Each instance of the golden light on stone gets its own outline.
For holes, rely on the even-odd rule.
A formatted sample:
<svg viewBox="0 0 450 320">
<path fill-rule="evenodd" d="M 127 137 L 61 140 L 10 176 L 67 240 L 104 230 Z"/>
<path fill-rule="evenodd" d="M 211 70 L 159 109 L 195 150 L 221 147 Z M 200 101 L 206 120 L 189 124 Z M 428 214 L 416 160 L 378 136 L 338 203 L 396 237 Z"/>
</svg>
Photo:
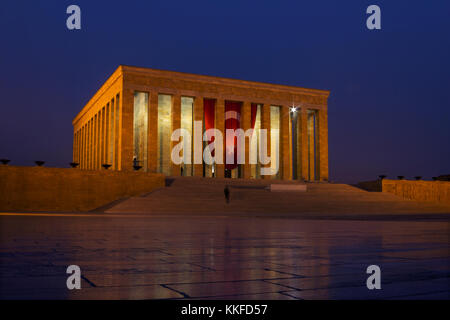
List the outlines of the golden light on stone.
<svg viewBox="0 0 450 320">
<path fill-rule="evenodd" d="M 79 163 L 80 170 L 101 170 L 103 164 L 111 164 L 111 171 L 133 171 L 133 164 L 139 164 L 142 172 L 161 173 L 170 176 L 224 177 L 226 162 L 225 153 L 222 163 L 207 164 L 194 150 L 196 145 L 202 145 L 203 134 L 211 124 L 226 137 L 225 105 L 237 102 L 242 108 L 238 111 L 239 123 L 238 128 L 250 133 L 243 140 L 245 158 L 231 174 L 233 178 L 256 179 L 311 180 L 328 180 L 328 135 L 327 102 L 330 91 L 230 79 L 137 67 L 119 66 L 76 117 L 73 121 L 74 133 L 73 162 Z M 189 134 L 191 140 L 183 141 L 186 148 L 182 150 L 183 163 L 175 163 L 171 158 L 172 149 L 180 142 L 170 139 L 176 129 L 182 129 Z M 214 101 L 214 112 L 205 112 L 211 109 L 204 103 Z M 199 123 L 200 134 L 196 136 L 194 123 Z M 268 162 L 260 160 L 265 157 L 270 158 Z M 221 150 L 225 152 L 225 140 Z"/>
</svg>

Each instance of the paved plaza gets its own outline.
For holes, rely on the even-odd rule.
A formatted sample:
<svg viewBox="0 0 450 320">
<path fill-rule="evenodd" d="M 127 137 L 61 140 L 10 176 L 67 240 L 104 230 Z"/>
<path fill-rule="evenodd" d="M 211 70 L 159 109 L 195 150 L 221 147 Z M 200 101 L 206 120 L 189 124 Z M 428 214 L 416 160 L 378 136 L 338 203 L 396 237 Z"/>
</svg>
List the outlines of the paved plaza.
<svg viewBox="0 0 450 320">
<path fill-rule="evenodd" d="M 386 209 L 378 214 L 370 209 L 359 219 L 354 208 L 346 210 L 338 203 L 340 198 L 355 194 L 354 207 L 363 207 L 359 192 L 370 198 L 385 196 L 351 189 L 341 189 L 341 197 L 331 193 L 328 197 L 337 210 L 328 213 L 299 209 L 297 217 L 289 206 L 280 206 L 280 217 L 274 216 L 275 210 L 259 209 L 261 214 L 254 214 L 249 204 L 242 207 L 244 211 L 229 208 L 261 198 L 264 192 L 269 202 L 273 194 L 252 184 L 246 187 L 237 185 L 231 187 L 232 201 L 227 208 L 218 185 L 196 187 L 211 190 L 210 199 L 193 203 L 187 209 L 183 199 L 195 189 L 194 185 L 183 194 L 175 185 L 154 193 L 116 203 L 97 212 L 83 213 L 29 213 L 25 214 L 5 213 L 0 215 L 0 299 L 24 298 L 29 299 L 381 299 L 449 299 L 450 286 L 449 217 L 438 205 L 427 220 L 423 209 L 430 204 L 418 204 L 393 198 L 389 194 L 385 204 L 381 200 L 373 204 L 375 208 L 384 208 L 390 200 L 396 213 L 390 220 Z M 382 290 L 368 290 L 366 286 L 366 267 L 377 264 L 381 269 Z M 68 290 L 66 268 L 70 265 L 79 265 L 82 275 L 81 290 Z M 309 187 L 311 197 L 320 198 L 333 185 L 325 185 L 325 191 L 312 191 L 316 186 Z M 178 212 L 169 213 L 169 202 Z M 305 201 L 305 208 L 313 208 L 312 202 Z M 175 198 L 179 198 L 183 208 L 177 207 Z M 263 199 L 253 205 L 261 209 Z M 159 195 L 162 202 L 155 202 L 154 195 Z M 298 196 L 304 200 L 305 194 Z"/>
</svg>

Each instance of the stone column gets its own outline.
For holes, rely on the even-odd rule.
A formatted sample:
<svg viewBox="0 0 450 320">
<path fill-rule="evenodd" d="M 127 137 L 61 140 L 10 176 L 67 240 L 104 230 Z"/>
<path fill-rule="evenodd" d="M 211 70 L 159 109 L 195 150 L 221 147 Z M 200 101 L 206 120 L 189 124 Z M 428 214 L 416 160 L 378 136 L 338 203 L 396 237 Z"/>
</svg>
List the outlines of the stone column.
<svg viewBox="0 0 450 320">
<path fill-rule="evenodd" d="M 95 114 L 92 118 L 91 123 L 91 162 L 91 170 L 95 170 L 96 150 L 96 116 Z"/>
<path fill-rule="evenodd" d="M 88 165 L 88 122 L 86 122 L 84 126 L 84 132 L 83 151 L 83 169 L 87 169 Z"/>
<path fill-rule="evenodd" d="M 133 126 L 134 114 L 134 91 L 129 89 L 124 88 L 122 92 L 121 115 L 120 138 L 120 164 L 121 170 L 126 171 L 133 171 L 133 140 L 134 130 Z"/>
<path fill-rule="evenodd" d="M 148 137 L 147 141 L 148 145 L 147 147 L 148 153 L 148 171 L 153 173 L 157 173 L 157 150 L 158 128 L 158 91 L 150 91 L 149 94 L 149 99 L 148 106 L 149 104 L 148 117 Z"/>
<path fill-rule="evenodd" d="M 104 107 L 100 109 L 99 116 L 99 150 L 98 169 L 101 170 L 102 168 L 101 166 L 104 162 Z"/>
<path fill-rule="evenodd" d="M 83 156 L 83 160 L 82 158 L 83 163 L 82 168 L 85 169 L 87 168 L 87 124 L 86 122 L 83 126 L 83 154 L 82 152 Z"/>
<path fill-rule="evenodd" d="M 264 103 L 261 108 L 261 129 L 265 129 L 266 131 L 266 151 L 261 151 L 266 154 L 266 156 L 270 157 L 271 153 L 271 136 L 270 131 L 271 127 L 270 122 L 270 104 L 268 104 Z M 268 168 L 272 167 L 270 162 L 267 164 L 261 164 L 262 169 L 263 168 Z M 271 175 L 264 175 L 260 177 L 263 179 L 271 179 Z M 264 146 L 261 147 L 264 148 Z"/>
<path fill-rule="evenodd" d="M 85 126 L 85 163 L 84 167 L 85 169 L 89 169 L 89 156 L 90 140 L 89 136 L 90 130 L 89 131 L 90 125 L 90 120 L 87 120 Z"/>
<path fill-rule="evenodd" d="M 80 164 L 81 163 L 80 156 L 81 137 L 81 127 L 78 127 L 77 134 L 77 153 L 76 162 Z M 79 164 L 78 168 L 81 168 Z"/>
<path fill-rule="evenodd" d="M 301 113 L 301 109 L 297 108 L 297 110 L 295 114 L 295 126 L 292 126 L 292 134 L 296 134 L 296 139 L 291 143 L 295 144 L 296 148 L 295 153 L 296 151 L 296 180 L 301 180 L 303 179 L 302 174 L 302 141 L 301 143 L 302 136 L 301 134 L 302 130 Z M 293 153 L 294 151 L 294 147 L 292 151 Z"/>
<path fill-rule="evenodd" d="M 104 158 L 104 154 L 105 154 L 104 150 L 105 144 L 105 136 L 104 138 L 105 128 L 104 122 L 105 116 L 105 108 L 104 106 L 101 110 L 100 125 L 100 147 L 99 168 L 100 170 L 103 169 L 101 165 L 104 163 L 105 163 Z"/>
<path fill-rule="evenodd" d="M 98 113 L 97 124 L 97 157 L 96 168 L 97 170 L 101 169 L 101 164 L 102 144 L 102 110 L 101 107 Z"/>
<path fill-rule="evenodd" d="M 327 112 L 327 108 L 322 108 L 324 109 L 319 110 L 318 123 L 318 129 L 319 135 L 318 140 L 319 148 L 318 146 L 319 154 L 319 179 L 322 181 L 328 181 L 329 177 L 328 158 L 328 129 Z"/>
<path fill-rule="evenodd" d="M 93 149 L 93 118 L 90 118 L 89 122 L 88 139 L 89 139 L 88 146 L 88 170 L 92 170 L 93 166 L 92 167 Z"/>
<path fill-rule="evenodd" d="M 81 144 L 80 157 L 80 168 L 83 169 L 84 169 L 84 162 L 85 164 L 84 155 L 84 144 L 85 132 L 85 128 L 84 123 L 81 128 Z"/>
<path fill-rule="evenodd" d="M 80 129 L 77 130 L 76 147 L 76 153 L 75 162 L 80 163 L 80 137 L 81 139 Z"/>
<path fill-rule="evenodd" d="M 224 99 L 218 99 L 216 100 L 215 113 L 215 128 L 221 132 L 223 136 L 222 153 L 222 164 L 216 164 L 216 177 L 220 178 L 224 178 L 225 162 L 225 137 L 226 139 L 225 132 L 225 103 Z"/>
<path fill-rule="evenodd" d="M 104 163 L 109 164 L 111 164 L 109 160 L 109 156 L 110 152 L 109 153 L 110 147 L 110 116 L 111 110 L 112 102 L 108 103 L 106 107 L 105 120 L 104 125 L 105 123 L 105 148 Z"/>
<path fill-rule="evenodd" d="M 96 113 L 93 117 L 92 124 L 92 153 L 91 170 L 95 170 L 96 168 L 96 163 L 97 139 L 97 115 Z"/>
<path fill-rule="evenodd" d="M 250 142 L 251 136 L 247 137 L 244 137 L 244 144 L 242 147 L 245 149 L 240 152 L 244 152 L 244 156 L 245 164 L 241 165 L 243 170 L 243 179 L 250 179 L 251 174 L 250 157 Z M 246 133 L 251 127 L 251 102 L 244 101 L 242 105 L 241 116 L 241 127 Z"/>
<path fill-rule="evenodd" d="M 79 164 L 78 168 L 81 168 L 81 128 L 79 128 L 78 133 L 78 137 L 77 141 L 78 139 L 77 146 L 77 161 Z"/>
<path fill-rule="evenodd" d="M 301 112 L 300 119 L 300 139 L 301 143 L 300 150 L 301 159 L 297 160 L 301 162 L 301 172 L 299 175 L 300 178 L 304 180 L 308 180 L 309 176 L 308 168 L 308 142 L 307 109 L 303 107 L 302 107 L 300 111 Z"/>
<path fill-rule="evenodd" d="M 315 115 L 314 111 L 310 111 L 307 116 L 308 120 L 308 154 L 308 170 L 309 168 L 308 179 L 311 180 L 315 180 L 316 178 L 315 174 L 316 170 L 316 158 L 315 149 L 314 147 L 316 142 L 315 131 Z"/>
<path fill-rule="evenodd" d="M 292 179 L 291 169 L 292 169 L 291 163 L 290 148 L 289 125 L 289 106 L 285 105 L 286 106 L 280 106 L 281 110 L 280 111 L 281 115 L 280 124 L 280 164 L 281 174 L 280 176 L 282 180 L 288 180 Z"/>
<path fill-rule="evenodd" d="M 97 159 L 96 168 L 98 171 L 101 167 L 101 163 L 102 143 L 102 110 L 101 107 L 98 113 L 97 128 Z"/>
<path fill-rule="evenodd" d="M 120 157 L 121 157 L 120 153 L 121 139 L 121 100 L 122 98 L 120 93 L 116 95 L 115 105 L 114 120 L 114 166 L 115 170 L 121 170 L 120 161 Z"/>
<path fill-rule="evenodd" d="M 172 98 L 172 108 L 171 112 L 172 116 L 172 133 L 176 130 L 181 128 L 181 96 L 179 95 L 173 95 Z M 179 164 L 175 164 L 171 159 L 171 172 L 172 176 L 181 176 L 181 165 Z M 171 153 L 174 147 L 174 146 L 180 143 L 181 139 L 180 137 L 180 141 L 171 141 Z"/>
<path fill-rule="evenodd" d="M 80 163 L 80 146 L 81 134 L 81 130 L 82 129 L 78 128 L 77 133 L 77 140 L 76 138 L 77 142 L 76 157 L 75 162 Z"/>
<path fill-rule="evenodd" d="M 101 109 L 100 109 L 97 114 L 96 119 L 96 148 L 95 152 L 96 152 L 95 166 L 95 170 L 98 170 L 100 166 L 101 146 Z"/>
<path fill-rule="evenodd" d="M 89 137 L 89 122 L 88 120 L 85 124 L 85 133 L 84 138 L 85 136 L 84 154 L 84 169 L 88 169 L 88 163 Z"/>
<path fill-rule="evenodd" d="M 79 163 L 78 169 L 79 167 L 81 170 L 81 150 L 82 132 L 82 126 L 80 126 L 78 130 L 77 147 L 77 161 L 75 162 Z"/>
<path fill-rule="evenodd" d="M 100 109 L 97 114 L 96 129 L 96 159 L 95 168 L 97 171 L 100 167 L 101 149 L 101 109 Z"/>
<path fill-rule="evenodd" d="M 95 170 L 96 151 L 96 116 L 95 114 L 92 118 L 91 123 L 91 170 Z"/>
<path fill-rule="evenodd" d="M 116 102 L 114 97 L 111 102 L 110 108 L 110 112 L 109 121 L 110 125 L 109 142 L 108 142 L 110 150 L 108 156 L 109 162 L 112 166 L 111 168 L 112 170 L 116 170 L 115 165 L 115 160 L 114 162 L 116 150 L 115 149 L 115 114 Z"/>
<path fill-rule="evenodd" d="M 81 135 L 81 131 L 82 130 L 78 129 L 77 134 L 77 140 L 76 161 L 78 163 L 80 163 L 80 143 Z"/>
<path fill-rule="evenodd" d="M 93 144 L 92 142 L 93 149 L 92 166 L 92 170 L 96 170 L 97 168 L 97 144 L 98 140 L 97 131 L 98 126 L 97 123 L 98 122 L 97 118 L 97 114 L 95 114 L 93 118 Z"/>
<path fill-rule="evenodd" d="M 95 116 L 92 116 L 90 120 L 89 139 L 89 170 L 93 170 L 94 152 L 94 124 Z"/>
<path fill-rule="evenodd" d="M 107 105 L 103 108 L 102 121 L 102 129 L 103 127 L 102 136 L 102 141 L 103 139 L 102 147 L 103 145 L 102 154 L 102 164 L 106 164 L 108 162 L 107 159 L 107 115 L 107 111 L 109 107 L 109 103 L 107 103 Z"/>
<path fill-rule="evenodd" d="M 203 161 L 203 105 L 203 97 L 197 96 L 194 100 L 194 134 L 193 144 L 194 172 L 194 176 L 203 177 L 203 163 L 197 164 L 194 162 L 200 162 L 198 158 L 201 154 L 196 154 L 195 150 L 198 148 L 198 144 L 200 144 L 200 149 L 202 150 L 201 155 L 202 163 Z M 200 137 L 195 136 L 195 121 L 202 121 L 202 127 Z"/>
</svg>

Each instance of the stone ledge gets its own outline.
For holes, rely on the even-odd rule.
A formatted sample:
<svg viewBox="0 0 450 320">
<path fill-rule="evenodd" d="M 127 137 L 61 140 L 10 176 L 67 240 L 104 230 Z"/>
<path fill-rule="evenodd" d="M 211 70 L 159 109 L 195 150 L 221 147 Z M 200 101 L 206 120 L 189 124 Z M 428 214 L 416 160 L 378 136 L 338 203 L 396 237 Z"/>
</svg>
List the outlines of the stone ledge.
<svg viewBox="0 0 450 320">
<path fill-rule="evenodd" d="M 134 196 L 164 187 L 164 175 L 160 174 L 140 172 L 112 171 L 102 170 L 103 171 L 84 170 L 68 168 L 27 167 L 13 166 L 0 166 L 0 211 L 88 211 L 105 205 L 118 199 Z"/>
<path fill-rule="evenodd" d="M 394 194 L 410 200 L 423 201 L 430 201 L 450 204 L 450 182 L 446 181 L 426 181 L 396 180 L 382 179 L 382 191 Z"/>
<path fill-rule="evenodd" d="M 269 188 L 268 189 L 272 192 L 306 192 L 307 190 L 307 186 L 304 184 L 270 184 Z"/>
<path fill-rule="evenodd" d="M 381 192 L 382 190 L 381 180 L 375 180 L 373 181 L 363 181 L 358 183 L 357 186 L 362 189 L 371 192 Z"/>
</svg>

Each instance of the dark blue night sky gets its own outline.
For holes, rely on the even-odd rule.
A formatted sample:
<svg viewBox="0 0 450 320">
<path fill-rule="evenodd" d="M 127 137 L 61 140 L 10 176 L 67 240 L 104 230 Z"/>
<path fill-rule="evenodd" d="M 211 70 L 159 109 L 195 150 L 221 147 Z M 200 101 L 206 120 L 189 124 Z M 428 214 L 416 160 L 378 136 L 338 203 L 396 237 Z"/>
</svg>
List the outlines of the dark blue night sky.
<svg viewBox="0 0 450 320">
<path fill-rule="evenodd" d="M 48 166 L 67 166 L 72 158 L 72 119 L 118 65 L 123 64 L 331 90 L 329 101 L 329 148 L 330 178 L 334 181 L 354 182 L 376 178 L 378 174 L 432 177 L 436 175 L 450 173 L 450 1 L 277 1 L 91 1 L 3 1 L 0 6 L 0 158 L 10 158 L 12 165 L 33 165 L 34 160 L 46 160 Z M 66 27 L 66 7 L 71 4 L 80 5 L 82 14 L 82 30 L 70 32 Z M 366 8 L 372 4 L 380 5 L 382 14 L 382 30 L 371 31 L 366 28 Z"/>
</svg>

